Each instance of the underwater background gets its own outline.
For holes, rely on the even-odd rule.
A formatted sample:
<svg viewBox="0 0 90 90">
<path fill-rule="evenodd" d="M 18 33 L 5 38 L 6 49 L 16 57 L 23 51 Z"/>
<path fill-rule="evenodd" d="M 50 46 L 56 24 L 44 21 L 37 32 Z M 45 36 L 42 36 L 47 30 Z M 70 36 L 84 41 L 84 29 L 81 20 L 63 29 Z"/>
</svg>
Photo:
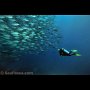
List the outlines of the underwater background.
<svg viewBox="0 0 90 90">
<path fill-rule="evenodd" d="M 53 47 L 58 47 L 56 48 L 50 47 L 44 53 L 42 52 L 38 54 L 33 54 L 28 53 L 21 55 L 20 60 L 12 61 L 5 61 L 0 63 L 0 71 L 4 70 L 9 71 L 13 71 L 32 72 L 36 75 L 89 75 L 90 73 L 90 15 L 56 15 L 54 23 L 58 26 L 57 27 L 59 31 L 59 32 L 56 34 L 61 35 L 60 42 L 57 46 L 53 45 L 55 46 Z M 68 50 L 77 49 L 81 55 L 82 56 L 72 56 L 68 57 L 68 56 L 63 57 L 59 55 L 57 48 L 61 48 L 64 48 Z M 52 42 L 55 43 L 57 42 L 57 38 L 54 37 L 54 39 L 52 38 L 48 40 L 54 41 Z M 35 51 L 33 52 L 35 53 Z"/>
</svg>

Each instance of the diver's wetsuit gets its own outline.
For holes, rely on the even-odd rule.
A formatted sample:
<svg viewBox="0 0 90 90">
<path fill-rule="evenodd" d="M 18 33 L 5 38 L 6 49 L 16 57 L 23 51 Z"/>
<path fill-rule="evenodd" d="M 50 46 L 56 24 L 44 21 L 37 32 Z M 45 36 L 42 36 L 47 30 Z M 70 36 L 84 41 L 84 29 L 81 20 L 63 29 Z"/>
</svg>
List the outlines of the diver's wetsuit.
<svg viewBox="0 0 90 90">
<path fill-rule="evenodd" d="M 68 51 L 64 49 L 59 49 L 59 52 L 60 56 L 72 56 L 72 54 Z"/>
</svg>

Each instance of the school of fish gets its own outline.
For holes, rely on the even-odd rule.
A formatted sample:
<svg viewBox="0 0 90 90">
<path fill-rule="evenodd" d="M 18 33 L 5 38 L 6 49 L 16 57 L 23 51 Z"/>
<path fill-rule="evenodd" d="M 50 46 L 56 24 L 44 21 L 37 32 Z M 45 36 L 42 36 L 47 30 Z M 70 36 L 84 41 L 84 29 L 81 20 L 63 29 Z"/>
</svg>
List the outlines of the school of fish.
<svg viewBox="0 0 90 90">
<path fill-rule="evenodd" d="M 47 50 L 48 50 L 49 47 L 53 47 L 54 45 L 54 47 L 58 44 L 59 44 L 61 36 L 60 38 L 60 36 L 59 31 L 55 25 L 54 26 L 55 15 L 0 15 L 0 58 L 4 58 L 4 59 L 8 58 L 7 59 L 11 57 L 17 57 L 22 53 L 38 54 Z"/>
</svg>

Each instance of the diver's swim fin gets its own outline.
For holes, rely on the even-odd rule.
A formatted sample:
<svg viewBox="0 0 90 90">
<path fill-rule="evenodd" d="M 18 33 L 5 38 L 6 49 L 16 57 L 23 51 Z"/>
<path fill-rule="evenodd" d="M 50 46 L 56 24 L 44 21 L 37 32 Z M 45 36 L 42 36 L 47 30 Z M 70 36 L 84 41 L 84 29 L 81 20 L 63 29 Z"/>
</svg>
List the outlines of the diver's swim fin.
<svg viewBox="0 0 90 90">
<path fill-rule="evenodd" d="M 75 56 L 82 56 L 80 54 L 76 54 Z"/>
<path fill-rule="evenodd" d="M 76 53 L 79 51 L 77 50 L 73 49 L 75 50 L 71 50 L 71 52 Z"/>
</svg>

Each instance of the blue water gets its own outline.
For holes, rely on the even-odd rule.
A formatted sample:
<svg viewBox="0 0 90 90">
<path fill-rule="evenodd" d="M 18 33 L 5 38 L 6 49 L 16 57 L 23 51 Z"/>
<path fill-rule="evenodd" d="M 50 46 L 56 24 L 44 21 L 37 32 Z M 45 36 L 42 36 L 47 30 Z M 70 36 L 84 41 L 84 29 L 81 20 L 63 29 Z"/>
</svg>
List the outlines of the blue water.
<svg viewBox="0 0 90 90">
<path fill-rule="evenodd" d="M 59 48 L 63 48 L 62 47 L 68 50 L 75 49 L 77 49 L 82 56 L 78 57 L 73 56 L 69 57 L 63 57 L 59 56 L 59 55 L 58 51 L 54 48 L 50 48 L 48 51 L 43 54 L 37 55 L 31 55 L 29 54 L 22 56 L 21 60 L 19 61 L 14 62 L 6 64 L 6 67 L 12 70 L 21 71 L 27 71 L 34 72 L 34 74 L 38 74 L 55 75 L 82 75 L 84 74 L 89 75 L 90 73 L 90 15 L 57 15 L 55 22 L 55 23 L 58 27 L 60 31 L 60 33 L 62 33 L 63 38 L 61 39 L 61 43 Z"/>
</svg>

